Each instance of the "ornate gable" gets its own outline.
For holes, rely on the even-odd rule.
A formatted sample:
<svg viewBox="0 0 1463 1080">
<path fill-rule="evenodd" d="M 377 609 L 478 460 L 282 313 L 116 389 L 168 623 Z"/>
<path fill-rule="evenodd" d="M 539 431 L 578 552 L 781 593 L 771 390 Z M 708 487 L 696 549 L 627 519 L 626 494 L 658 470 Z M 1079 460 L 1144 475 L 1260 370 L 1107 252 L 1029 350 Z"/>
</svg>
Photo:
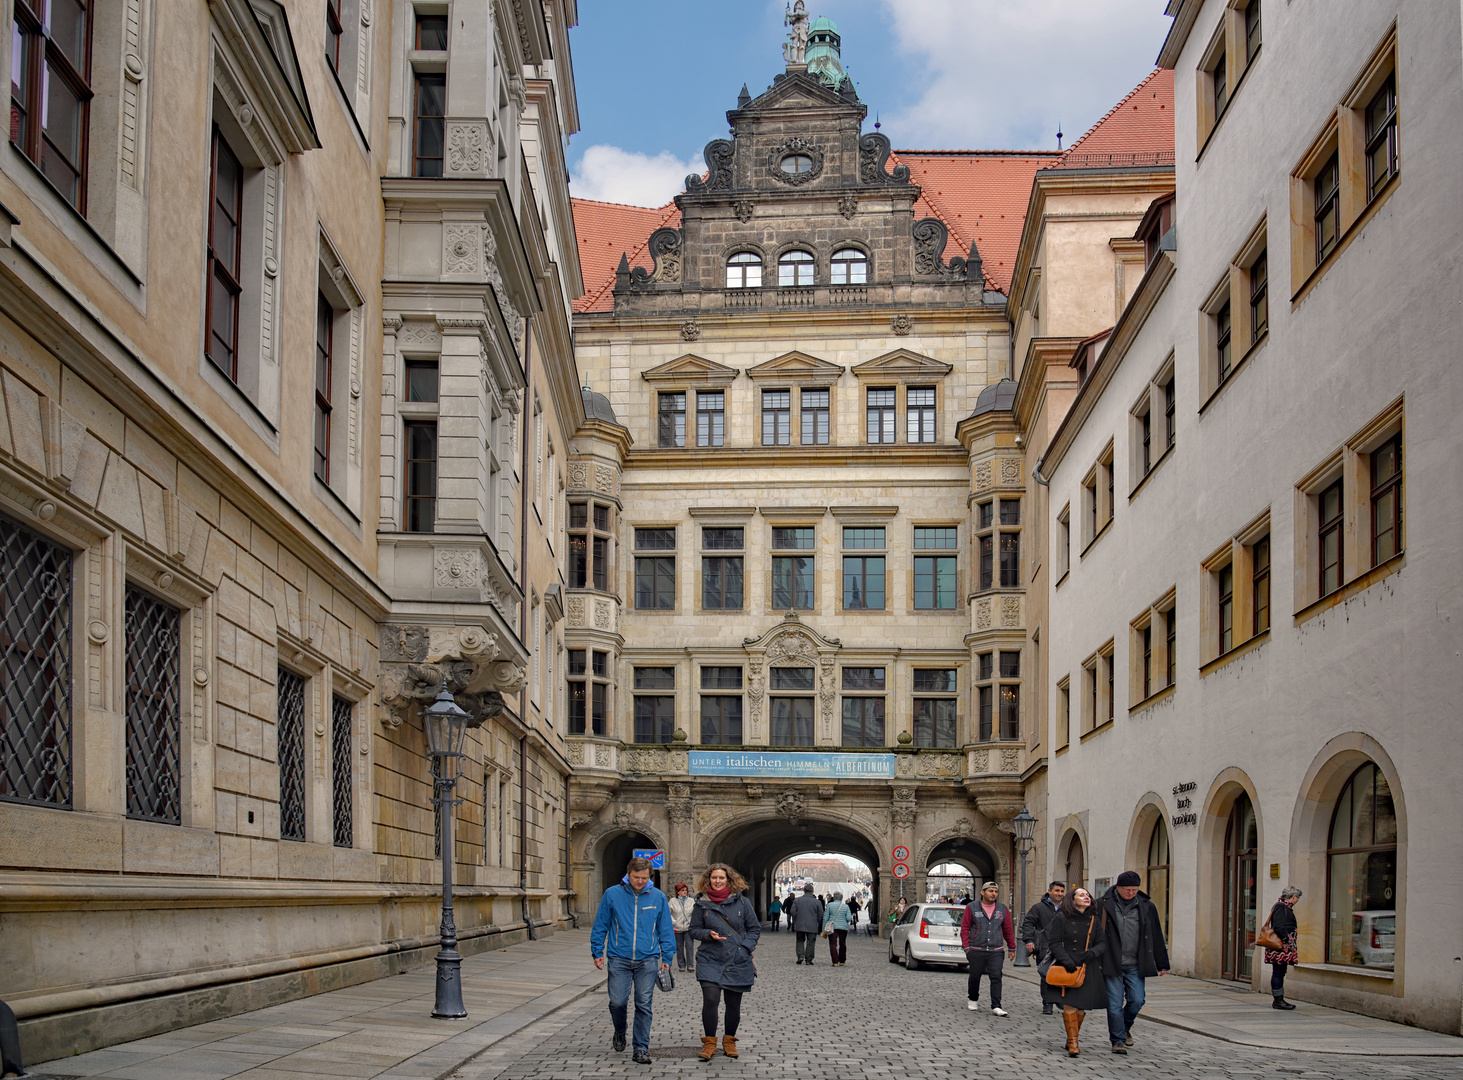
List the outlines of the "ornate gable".
<svg viewBox="0 0 1463 1080">
<path fill-rule="evenodd" d="M 693 354 L 687 354 L 642 372 L 642 378 L 652 383 L 723 385 L 735 379 L 738 373 L 736 369 Z"/>
<path fill-rule="evenodd" d="M 954 366 L 906 349 L 900 348 L 855 366 L 851 370 L 860 379 L 874 378 L 893 379 L 904 381 L 938 379 L 948 375 Z"/>
<path fill-rule="evenodd" d="M 837 381 L 845 371 L 843 366 L 828 362 L 800 351 L 794 350 L 747 369 L 747 376 L 754 380 L 774 379 L 793 380 L 800 382 L 831 383 Z"/>
</svg>

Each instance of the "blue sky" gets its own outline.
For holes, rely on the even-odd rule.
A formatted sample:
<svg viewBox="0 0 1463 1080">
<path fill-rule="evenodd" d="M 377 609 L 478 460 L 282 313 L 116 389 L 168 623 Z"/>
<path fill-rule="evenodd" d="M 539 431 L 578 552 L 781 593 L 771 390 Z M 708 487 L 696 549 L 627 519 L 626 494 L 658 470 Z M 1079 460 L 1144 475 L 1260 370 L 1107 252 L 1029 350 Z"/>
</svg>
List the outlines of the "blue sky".
<svg viewBox="0 0 1463 1080">
<path fill-rule="evenodd" d="M 843 59 L 873 120 L 876 114 L 897 149 L 1053 149 L 1059 123 L 1069 144 L 1149 73 L 1171 21 L 1163 15 L 1164 0 L 809 0 L 810 15 L 827 15 L 839 25 Z M 677 192 L 686 172 L 702 168 L 701 147 L 726 133 L 725 111 L 733 107 L 743 81 L 755 97 L 782 70 L 783 0 L 579 0 L 579 26 L 570 33 L 582 128 L 569 147 L 573 195 L 656 206 Z"/>
</svg>

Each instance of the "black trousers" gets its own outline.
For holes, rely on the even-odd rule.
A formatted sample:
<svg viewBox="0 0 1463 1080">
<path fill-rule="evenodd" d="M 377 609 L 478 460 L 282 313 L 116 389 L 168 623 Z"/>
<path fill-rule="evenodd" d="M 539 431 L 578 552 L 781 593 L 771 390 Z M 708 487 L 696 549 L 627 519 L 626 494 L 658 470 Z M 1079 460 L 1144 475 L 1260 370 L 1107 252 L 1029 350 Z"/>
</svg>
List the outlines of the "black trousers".
<svg viewBox="0 0 1463 1080">
<path fill-rule="evenodd" d="M 1005 954 L 1003 950 L 985 951 L 967 949 L 966 954 L 969 964 L 967 998 L 971 1001 L 978 1001 L 981 975 L 988 976 L 990 997 L 992 1008 L 999 1008 L 1002 1000 L 1002 976 Z"/>
<path fill-rule="evenodd" d="M 711 1038 L 716 1035 L 718 1023 L 718 1008 L 721 996 L 725 994 L 725 1035 L 735 1037 L 739 1025 L 741 1002 L 744 993 L 725 989 L 712 983 L 702 983 L 703 997 L 702 1017 L 704 1035 Z"/>
</svg>

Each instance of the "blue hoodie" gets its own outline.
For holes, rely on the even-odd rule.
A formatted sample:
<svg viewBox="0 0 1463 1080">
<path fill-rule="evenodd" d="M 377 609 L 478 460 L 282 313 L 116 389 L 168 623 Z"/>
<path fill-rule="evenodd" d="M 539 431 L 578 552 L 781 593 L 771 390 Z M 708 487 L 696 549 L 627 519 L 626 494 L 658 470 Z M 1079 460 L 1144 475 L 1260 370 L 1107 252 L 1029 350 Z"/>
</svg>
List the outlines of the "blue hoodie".
<svg viewBox="0 0 1463 1080">
<path fill-rule="evenodd" d="M 675 954 L 676 945 L 670 909 L 665 895 L 650 882 L 638 895 L 631 889 L 626 875 L 620 884 L 606 890 L 600 903 L 591 933 L 591 955 L 596 958 L 605 955 L 638 961 L 659 956 L 664 964 Z"/>
</svg>

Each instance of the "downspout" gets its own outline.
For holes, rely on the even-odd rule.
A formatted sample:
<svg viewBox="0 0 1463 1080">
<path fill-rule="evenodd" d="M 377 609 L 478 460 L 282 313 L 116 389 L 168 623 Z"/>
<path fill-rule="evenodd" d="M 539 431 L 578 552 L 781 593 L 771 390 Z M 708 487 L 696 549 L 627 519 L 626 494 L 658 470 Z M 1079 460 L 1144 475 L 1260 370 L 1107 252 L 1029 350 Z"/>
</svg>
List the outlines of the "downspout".
<svg viewBox="0 0 1463 1080">
<path fill-rule="evenodd" d="M 525 587 L 520 613 L 520 637 L 528 650 L 531 668 L 533 643 L 529 640 L 528 551 L 528 528 L 529 494 L 532 489 L 529 472 L 531 460 L 532 370 L 532 316 L 525 316 L 524 370 L 525 380 L 522 433 L 522 486 L 520 492 L 520 547 L 519 570 L 520 581 Z M 520 735 L 518 748 L 520 785 L 519 802 L 519 835 L 518 870 L 522 915 L 529 940 L 537 939 L 527 894 L 527 735 Z M 527 727 L 528 709 L 528 680 L 526 677 L 520 692 L 519 715 L 521 725 Z"/>
</svg>

